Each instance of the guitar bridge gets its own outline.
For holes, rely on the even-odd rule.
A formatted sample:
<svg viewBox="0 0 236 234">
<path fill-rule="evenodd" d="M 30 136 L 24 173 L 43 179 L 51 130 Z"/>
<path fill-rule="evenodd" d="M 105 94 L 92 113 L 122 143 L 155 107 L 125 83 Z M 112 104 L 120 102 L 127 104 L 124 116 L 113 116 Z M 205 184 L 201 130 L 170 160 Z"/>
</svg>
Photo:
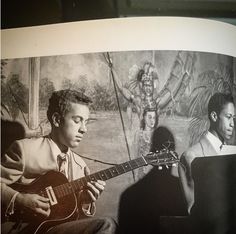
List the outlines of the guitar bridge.
<svg viewBox="0 0 236 234">
<path fill-rule="evenodd" d="M 55 205 L 59 202 L 57 200 L 54 192 L 52 186 L 48 186 L 50 187 L 46 187 L 45 189 L 50 202 L 51 206 Z"/>
</svg>

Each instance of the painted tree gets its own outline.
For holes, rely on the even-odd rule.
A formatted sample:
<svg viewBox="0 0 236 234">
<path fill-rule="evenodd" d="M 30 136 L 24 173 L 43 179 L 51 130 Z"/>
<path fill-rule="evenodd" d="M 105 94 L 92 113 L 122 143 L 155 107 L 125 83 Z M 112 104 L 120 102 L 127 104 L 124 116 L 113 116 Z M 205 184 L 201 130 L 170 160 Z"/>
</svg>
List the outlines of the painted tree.
<svg viewBox="0 0 236 234">
<path fill-rule="evenodd" d="M 98 84 L 100 83 L 96 81 L 93 86 L 92 97 L 93 102 L 92 105 L 92 109 L 94 110 L 113 111 L 118 109 L 117 104 L 117 102 L 114 93 L 112 89 L 104 85 Z"/>
<path fill-rule="evenodd" d="M 24 117 L 24 114 L 28 113 L 28 109 L 29 91 L 27 87 L 20 81 L 19 76 L 18 74 L 14 74 L 9 78 L 7 78 L 4 74 L 3 69 L 5 68 L 3 67 L 7 65 L 7 60 L 2 60 L 1 63 L 1 107 L 4 109 L 0 112 L 4 115 L 3 110 L 14 120 L 19 116 L 19 113 L 22 113 L 23 117 Z M 27 122 L 25 118 L 24 118 L 25 122 Z"/>
<path fill-rule="evenodd" d="M 51 96 L 51 95 L 55 90 L 55 88 L 53 82 L 48 79 L 46 76 L 45 78 L 41 79 L 40 78 L 39 91 L 39 104 L 40 108 L 41 108 L 45 109 L 48 105 L 48 101 Z"/>
<path fill-rule="evenodd" d="M 87 76 L 85 75 L 79 75 L 77 79 L 75 80 L 67 78 L 64 78 L 61 85 L 62 87 L 62 89 L 74 89 L 84 93 L 84 92 L 88 92 L 89 88 L 90 90 L 88 79 L 87 81 Z"/>
</svg>

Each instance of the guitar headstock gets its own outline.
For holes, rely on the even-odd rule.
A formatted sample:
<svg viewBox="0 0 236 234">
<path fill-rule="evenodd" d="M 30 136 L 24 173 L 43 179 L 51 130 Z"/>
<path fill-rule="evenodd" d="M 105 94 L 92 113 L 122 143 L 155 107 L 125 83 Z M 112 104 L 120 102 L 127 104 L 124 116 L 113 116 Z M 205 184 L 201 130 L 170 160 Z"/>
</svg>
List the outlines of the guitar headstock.
<svg viewBox="0 0 236 234">
<path fill-rule="evenodd" d="M 161 167 L 164 166 L 168 168 L 170 166 L 176 166 L 179 161 L 178 156 L 178 154 L 174 151 L 166 149 L 163 149 L 163 150 L 155 152 L 151 152 L 149 153 L 144 157 L 146 161 L 149 165 Z"/>
</svg>

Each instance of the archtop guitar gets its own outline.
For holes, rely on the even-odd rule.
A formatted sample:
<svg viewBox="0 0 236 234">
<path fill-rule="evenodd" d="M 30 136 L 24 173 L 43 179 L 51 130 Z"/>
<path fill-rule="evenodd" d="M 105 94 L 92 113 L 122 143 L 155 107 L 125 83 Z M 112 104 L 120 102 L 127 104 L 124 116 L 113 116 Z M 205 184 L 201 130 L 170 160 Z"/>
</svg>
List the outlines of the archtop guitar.
<svg viewBox="0 0 236 234">
<path fill-rule="evenodd" d="M 179 160 L 176 152 L 167 150 L 164 150 L 159 152 L 151 153 L 145 156 L 119 164 L 109 168 L 70 182 L 67 179 L 62 173 L 54 171 L 50 171 L 32 182 L 28 185 L 24 185 L 15 183 L 11 187 L 19 192 L 24 193 L 38 194 L 49 199 L 51 212 L 48 218 L 36 216 L 28 210 L 20 210 L 16 211 L 12 218 L 17 222 L 25 222 L 30 223 L 30 233 L 39 234 L 45 233 L 54 226 L 78 218 L 78 202 L 75 194 L 82 190 L 85 185 L 90 181 L 103 180 L 105 181 L 146 165 L 159 166 L 171 166 L 178 163 Z"/>
</svg>

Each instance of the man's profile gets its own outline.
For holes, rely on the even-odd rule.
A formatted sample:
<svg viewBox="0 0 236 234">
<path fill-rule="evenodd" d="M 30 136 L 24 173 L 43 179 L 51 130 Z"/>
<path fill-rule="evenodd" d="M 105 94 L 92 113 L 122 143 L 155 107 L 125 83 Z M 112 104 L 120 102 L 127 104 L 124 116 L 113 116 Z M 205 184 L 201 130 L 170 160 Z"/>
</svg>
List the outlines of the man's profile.
<svg viewBox="0 0 236 234">
<path fill-rule="evenodd" d="M 198 142 L 183 153 L 180 158 L 181 164 L 179 164 L 179 174 L 184 194 L 187 203 L 189 214 L 194 203 L 194 184 L 191 172 L 191 164 L 193 160 L 197 157 L 211 156 L 220 155 L 225 151 L 222 150 L 227 142 L 232 137 L 234 129 L 234 123 L 236 114 L 234 101 L 232 95 L 228 94 L 219 93 L 215 93 L 209 100 L 208 109 L 208 116 L 210 123 L 210 127 L 207 133 Z"/>
<path fill-rule="evenodd" d="M 87 131 L 86 125 L 89 118 L 89 108 L 90 98 L 86 96 L 82 93 L 74 90 L 60 90 L 53 93 L 50 99 L 47 114 L 48 119 L 51 125 L 51 132 L 49 135 L 35 138 L 22 139 L 14 142 L 2 157 L 1 170 L 1 183 L 2 191 L 1 195 L 2 211 L 2 233 L 30 233 L 33 231 L 32 226 L 32 222 L 22 219 L 24 215 L 20 215 L 21 210 L 32 215 L 30 217 L 37 217 L 45 220 L 53 214 L 54 206 L 57 203 L 61 205 L 60 212 L 65 212 L 65 217 L 58 218 L 61 222 L 54 222 L 48 229 L 42 232 L 53 233 L 115 233 L 116 225 L 112 219 L 108 218 L 91 218 L 95 212 L 95 202 L 101 194 L 105 186 L 105 182 L 101 180 L 88 181 L 75 196 L 75 201 L 73 211 L 73 218 L 71 222 L 72 213 L 68 215 L 60 202 L 59 197 L 64 195 L 69 189 L 75 189 L 67 185 L 67 190 L 62 186 L 58 186 L 58 195 L 56 196 L 56 191 L 52 190 L 51 186 L 47 185 L 46 190 L 46 194 L 39 194 L 32 191 L 25 192 L 20 190 L 16 190 L 15 185 L 21 186 L 29 185 L 51 171 L 62 173 L 64 176 L 69 182 L 89 174 L 89 170 L 82 158 L 77 154 L 71 150 L 78 146 L 84 135 Z M 67 203 L 68 198 L 62 201 Z M 84 219 L 79 220 L 82 216 Z"/>
</svg>

